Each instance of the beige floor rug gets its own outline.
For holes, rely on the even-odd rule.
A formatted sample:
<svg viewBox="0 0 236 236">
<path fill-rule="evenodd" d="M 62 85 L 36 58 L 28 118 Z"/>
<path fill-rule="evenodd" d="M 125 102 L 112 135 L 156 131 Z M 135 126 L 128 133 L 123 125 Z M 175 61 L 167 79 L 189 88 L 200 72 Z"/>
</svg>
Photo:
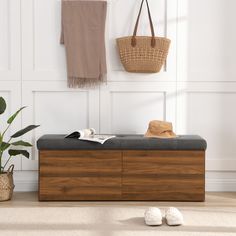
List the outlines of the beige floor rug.
<svg viewBox="0 0 236 236">
<path fill-rule="evenodd" d="M 158 227 L 149 227 L 144 224 L 143 214 L 146 208 L 144 205 L 138 206 L 133 205 L 129 206 L 116 205 L 112 206 L 112 204 L 101 206 L 91 206 L 57 207 L 58 206 L 47 207 L 4 207 L 0 208 L 0 235 L 9 236 L 34 236 L 38 235 L 47 236 L 68 236 L 122 236 L 170 236 L 174 235 L 183 236 L 195 236 L 207 235 L 211 236 L 220 235 L 236 235 L 236 208 L 196 207 L 180 207 L 185 219 L 185 226 L 170 227 L 165 224 Z M 165 208 L 161 207 L 163 214 Z"/>
</svg>

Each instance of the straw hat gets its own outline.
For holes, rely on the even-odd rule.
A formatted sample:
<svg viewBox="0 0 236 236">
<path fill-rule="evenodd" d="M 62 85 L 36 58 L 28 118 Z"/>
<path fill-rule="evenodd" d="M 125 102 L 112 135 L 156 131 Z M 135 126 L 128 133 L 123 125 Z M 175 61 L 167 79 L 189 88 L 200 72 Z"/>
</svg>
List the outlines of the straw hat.
<svg viewBox="0 0 236 236">
<path fill-rule="evenodd" d="M 172 127 L 172 123 L 164 121 L 154 120 L 152 121 L 150 121 L 149 124 L 148 129 L 145 135 L 145 137 L 162 138 L 172 138 L 176 137 L 176 134 L 173 132 Z"/>
</svg>

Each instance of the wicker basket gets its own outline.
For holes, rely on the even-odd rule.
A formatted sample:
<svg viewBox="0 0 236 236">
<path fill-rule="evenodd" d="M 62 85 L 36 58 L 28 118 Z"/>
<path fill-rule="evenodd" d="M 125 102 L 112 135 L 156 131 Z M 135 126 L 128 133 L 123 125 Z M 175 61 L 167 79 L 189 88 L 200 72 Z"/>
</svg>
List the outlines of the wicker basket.
<svg viewBox="0 0 236 236">
<path fill-rule="evenodd" d="M 156 73 L 160 71 L 167 57 L 170 43 L 169 39 L 159 37 L 155 37 L 156 44 L 154 48 L 151 45 L 152 37 L 140 36 L 136 37 L 136 47 L 131 46 L 132 36 L 130 37 L 125 37 L 117 39 L 117 42 L 121 61 L 126 71 L 131 72 L 152 73 Z"/>
<path fill-rule="evenodd" d="M 14 187 L 13 177 L 13 173 L 14 165 L 11 165 L 8 170 L 8 171 L 1 174 L 0 175 L 0 201 L 6 201 L 11 199 L 13 194 L 13 190 L 15 186 Z"/>
<path fill-rule="evenodd" d="M 133 36 L 118 38 L 117 43 L 119 51 L 121 61 L 126 71 L 130 72 L 149 73 L 155 73 L 160 71 L 167 57 L 170 44 L 171 41 L 169 39 L 162 37 L 155 37 L 154 29 L 153 25 L 150 11 L 148 1 L 146 0 L 151 31 L 152 35 L 151 37 L 147 36 L 136 36 L 138 27 L 139 20 L 144 0 L 142 1 L 139 12 L 134 31 Z"/>
</svg>

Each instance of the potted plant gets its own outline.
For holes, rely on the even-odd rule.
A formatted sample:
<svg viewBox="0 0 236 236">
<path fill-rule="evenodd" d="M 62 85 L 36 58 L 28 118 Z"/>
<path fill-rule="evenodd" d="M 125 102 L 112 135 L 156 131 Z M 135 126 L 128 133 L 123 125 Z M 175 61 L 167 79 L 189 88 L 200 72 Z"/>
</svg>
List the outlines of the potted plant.
<svg viewBox="0 0 236 236">
<path fill-rule="evenodd" d="M 30 125 L 18 131 L 12 135 L 10 137 L 8 140 L 5 140 L 5 135 L 7 131 L 17 116 L 25 107 L 22 107 L 17 111 L 7 120 L 7 124 L 6 128 L 2 131 L 0 129 L 0 201 L 4 201 L 9 200 L 11 199 L 14 187 L 13 178 L 13 173 L 14 165 L 10 166 L 6 172 L 6 167 L 9 162 L 11 158 L 19 155 L 23 155 L 24 157 L 29 158 L 29 152 L 26 150 L 22 149 L 22 147 L 30 147 L 33 145 L 29 143 L 22 140 L 14 140 L 22 136 L 28 132 L 38 127 L 38 125 Z M 3 97 L 0 97 L 0 115 L 4 113 L 6 109 L 7 106 L 5 101 Z M 7 152 L 8 156 L 7 161 L 3 162 L 3 154 Z"/>
</svg>

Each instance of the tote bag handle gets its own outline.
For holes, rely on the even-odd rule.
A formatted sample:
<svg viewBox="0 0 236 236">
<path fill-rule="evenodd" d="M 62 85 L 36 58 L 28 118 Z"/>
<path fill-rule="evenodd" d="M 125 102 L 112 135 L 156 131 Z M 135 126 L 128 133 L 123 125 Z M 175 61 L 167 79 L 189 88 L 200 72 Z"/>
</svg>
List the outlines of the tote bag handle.
<svg viewBox="0 0 236 236">
<path fill-rule="evenodd" d="M 149 0 L 145 0 L 147 7 L 149 20 L 151 31 L 152 37 L 151 42 L 151 46 L 154 48 L 156 44 L 155 35 L 153 24 L 152 20 L 149 6 L 148 1 Z M 143 0 L 142 0 L 138 16 L 136 22 L 133 34 L 131 41 L 131 44 L 134 48 L 136 45 L 136 38 L 138 26 L 141 13 L 144 1 L 144 0 Z"/>
</svg>

